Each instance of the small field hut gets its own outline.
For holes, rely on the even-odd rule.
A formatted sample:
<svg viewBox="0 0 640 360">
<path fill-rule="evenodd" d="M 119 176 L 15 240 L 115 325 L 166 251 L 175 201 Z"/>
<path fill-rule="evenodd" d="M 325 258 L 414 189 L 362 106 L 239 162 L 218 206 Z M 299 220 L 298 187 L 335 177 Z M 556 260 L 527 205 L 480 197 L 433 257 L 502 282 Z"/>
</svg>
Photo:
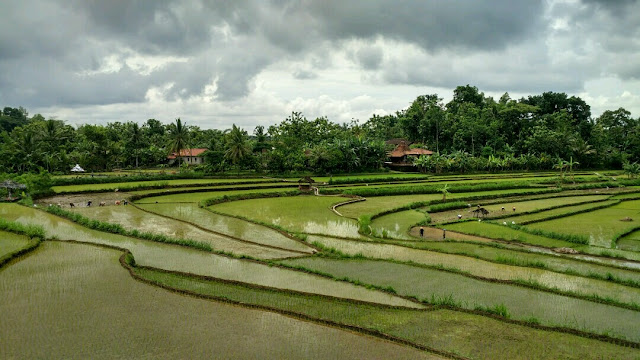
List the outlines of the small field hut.
<svg viewBox="0 0 640 360">
<path fill-rule="evenodd" d="M 26 189 L 26 185 L 14 182 L 14 181 L 8 179 L 0 183 L 0 188 L 4 188 L 7 189 L 8 193 L 7 200 L 13 200 L 11 191 L 14 190 L 22 190 Z"/>
<path fill-rule="evenodd" d="M 308 176 L 306 176 L 298 180 L 299 185 L 298 189 L 301 191 L 305 191 L 309 192 L 312 191 L 312 187 L 315 180 L 314 180 Z"/>
</svg>

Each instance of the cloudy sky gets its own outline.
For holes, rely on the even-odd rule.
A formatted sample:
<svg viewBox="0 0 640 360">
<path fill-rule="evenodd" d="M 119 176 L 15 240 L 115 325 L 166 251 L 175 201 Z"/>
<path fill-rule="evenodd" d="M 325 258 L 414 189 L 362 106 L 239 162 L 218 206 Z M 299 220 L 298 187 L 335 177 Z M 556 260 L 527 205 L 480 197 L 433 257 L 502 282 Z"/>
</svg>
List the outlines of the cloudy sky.
<svg viewBox="0 0 640 360">
<path fill-rule="evenodd" d="M 234 123 L 249 129 L 282 121 L 292 111 L 300 111 L 310 119 L 324 115 L 334 122 L 365 121 L 372 115 L 391 113 L 407 107 L 418 95 L 437 93 L 448 102 L 455 86 L 469 84 L 496 98 L 508 91 L 513 98 L 550 91 L 563 92 L 582 97 L 591 107 L 595 116 L 608 109 L 627 108 L 635 118 L 640 116 L 640 2 L 632 0 L 451 0 L 447 1 L 367 0 L 228 0 L 127 1 L 123 0 L 3 0 L 0 5 L 0 106 L 25 106 L 30 112 L 66 120 L 71 124 L 156 119 L 166 123 L 180 117 L 189 124 L 207 128 L 228 128 Z"/>
</svg>

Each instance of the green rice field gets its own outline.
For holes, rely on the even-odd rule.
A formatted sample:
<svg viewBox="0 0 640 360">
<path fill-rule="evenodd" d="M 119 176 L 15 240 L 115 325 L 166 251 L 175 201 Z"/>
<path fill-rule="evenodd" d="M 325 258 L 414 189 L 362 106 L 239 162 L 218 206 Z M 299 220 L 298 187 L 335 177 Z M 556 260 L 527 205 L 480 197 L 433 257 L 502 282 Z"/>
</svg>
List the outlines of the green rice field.
<svg viewBox="0 0 640 360">
<path fill-rule="evenodd" d="M 234 178 L 98 183 L 54 187 L 57 195 L 26 204 L 0 202 L 0 358 L 229 358 L 504 359 L 640 359 L 640 195 L 630 181 L 588 172 L 576 173 L 576 184 L 559 179 L 557 171 L 453 175 L 406 173 L 385 173 L 314 177 L 320 194 L 297 192 L 298 178 Z M 489 213 L 480 217 L 472 211 L 483 206 Z M 128 206 L 116 205 L 126 199 L 133 201 Z"/>
</svg>

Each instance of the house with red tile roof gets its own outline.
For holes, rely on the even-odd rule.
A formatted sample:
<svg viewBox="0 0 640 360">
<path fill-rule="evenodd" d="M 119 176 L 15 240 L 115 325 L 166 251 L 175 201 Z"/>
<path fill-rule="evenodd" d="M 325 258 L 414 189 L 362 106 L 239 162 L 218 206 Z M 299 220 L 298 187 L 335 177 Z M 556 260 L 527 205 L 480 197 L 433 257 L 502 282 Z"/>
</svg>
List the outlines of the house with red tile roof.
<svg viewBox="0 0 640 360">
<path fill-rule="evenodd" d="M 391 166 L 413 166 L 413 159 L 419 157 L 423 155 L 431 155 L 434 153 L 430 150 L 419 148 L 410 148 L 403 140 L 394 150 L 388 153 L 389 161 L 384 164 Z"/>
<path fill-rule="evenodd" d="M 194 165 L 203 164 L 204 160 L 203 153 L 209 149 L 203 148 L 194 148 L 192 149 L 184 149 L 180 150 L 180 154 L 174 153 L 170 154 L 167 158 L 170 165 L 174 163 L 179 157 L 179 163 L 186 163 L 190 165 Z"/>
</svg>

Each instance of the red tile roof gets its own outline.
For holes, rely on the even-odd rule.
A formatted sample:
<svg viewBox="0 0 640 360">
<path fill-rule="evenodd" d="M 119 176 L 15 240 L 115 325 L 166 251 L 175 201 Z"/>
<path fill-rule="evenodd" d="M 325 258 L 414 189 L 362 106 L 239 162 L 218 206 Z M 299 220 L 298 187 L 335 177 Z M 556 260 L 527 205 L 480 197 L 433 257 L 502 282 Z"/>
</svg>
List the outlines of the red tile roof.
<svg viewBox="0 0 640 360">
<path fill-rule="evenodd" d="M 180 152 L 180 157 L 199 156 L 203 153 L 209 149 L 203 148 L 195 148 L 193 149 L 182 149 Z M 177 154 L 175 152 L 166 157 L 169 159 L 175 159 Z"/>
<path fill-rule="evenodd" d="M 407 143 L 402 142 L 392 151 L 389 154 L 390 157 L 402 157 L 406 155 L 413 155 L 417 156 L 424 155 L 431 155 L 434 153 L 429 150 L 419 148 L 415 148 L 411 149 L 405 144 Z"/>
</svg>

